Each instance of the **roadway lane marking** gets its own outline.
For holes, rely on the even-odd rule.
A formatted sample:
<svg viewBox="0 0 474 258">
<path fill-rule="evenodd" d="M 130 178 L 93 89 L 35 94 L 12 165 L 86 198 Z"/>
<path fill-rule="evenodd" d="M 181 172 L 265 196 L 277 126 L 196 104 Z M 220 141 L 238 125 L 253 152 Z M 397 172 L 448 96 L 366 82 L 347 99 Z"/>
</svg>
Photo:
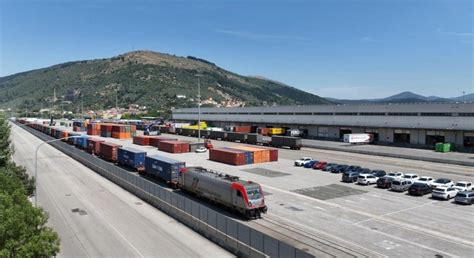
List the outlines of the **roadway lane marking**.
<svg viewBox="0 0 474 258">
<path fill-rule="evenodd" d="M 407 208 L 395 211 L 381 215 L 377 216 L 367 219 L 354 223 L 355 224 L 359 224 L 372 220 L 377 219 L 399 213 L 415 209 L 420 208 L 424 206 L 430 205 L 438 201 L 432 201 L 421 205 L 419 205 L 412 207 Z"/>
<path fill-rule="evenodd" d="M 361 215 L 384 222 L 388 224 L 394 225 L 405 229 L 411 231 L 422 234 L 458 245 L 464 246 L 473 249 L 474 243 L 471 241 L 448 235 L 447 234 L 428 229 L 423 228 L 415 225 L 406 223 L 401 221 L 395 221 L 392 219 L 381 217 L 377 215 L 362 211 L 352 209 L 347 207 L 321 200 L 309 197 L 299 194 L 266 185 L 261 186 L 267 187 L 276 191 L 281 192 L 316 202 L 344 210 Z M 353 225 L 361 226 L 357 224 Z"/>
</svg>

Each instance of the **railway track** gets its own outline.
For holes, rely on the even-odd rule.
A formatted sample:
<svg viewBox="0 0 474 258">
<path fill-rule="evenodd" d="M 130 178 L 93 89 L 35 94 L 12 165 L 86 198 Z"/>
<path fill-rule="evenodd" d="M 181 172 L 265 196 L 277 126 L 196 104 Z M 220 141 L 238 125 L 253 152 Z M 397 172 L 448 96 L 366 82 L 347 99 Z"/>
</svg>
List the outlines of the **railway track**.
<svg viewBox="0 0 474 258">
<path fill-rule="evenodd" d="M 285 239 L 288 243 L 317 257 L 383 257 L 383 255 L 373 252 L 362 247 L 357 247 L 350 243 L 348 243 L 343 240 L 335 240 L 323 233 L 316 233 L 287 222 L 271 214 L 265 214 L 262 219 L 249 222 L 255 225 L 269 234 L 281 239 Z"/>
</svg>

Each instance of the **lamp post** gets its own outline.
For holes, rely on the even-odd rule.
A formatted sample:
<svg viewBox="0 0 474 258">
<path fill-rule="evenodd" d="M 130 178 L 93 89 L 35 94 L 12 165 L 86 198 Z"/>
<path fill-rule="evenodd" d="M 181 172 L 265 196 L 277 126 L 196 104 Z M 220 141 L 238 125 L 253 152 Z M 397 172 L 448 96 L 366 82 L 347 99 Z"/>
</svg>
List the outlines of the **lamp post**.
<svg viewBox="0 0 474 258">
<path fill-rule="evenodd" d="M 201 102 L 200 85 L 200 77 L 202 77 L 202 74 L 196 74 L 196 76 L 198 80 L 198 96 L 197 94 L 198 102 L 198 142 L 202 141 L 201 140 L 201 118 L 200 120 L 201 114 Z"/>
<path fill-rule="evenodd" d="M 45 145 L 44 144 L 62 140 L 72 138 L 77 138 L 81 136 L 69 136 L 67 137 L 60 138 L 58 139 L 54 139 L 40 143 L 36 148 L 35 153 L 35 167 L 34 171 L 35 185 L 34 191 L 35 201 L 35 207 L 37 207 L 37 185 L 38 179 L 37 174 L 38 160 L 37 155 L 38 157 L 38 152 L 41 146 Z"/>
</svg>

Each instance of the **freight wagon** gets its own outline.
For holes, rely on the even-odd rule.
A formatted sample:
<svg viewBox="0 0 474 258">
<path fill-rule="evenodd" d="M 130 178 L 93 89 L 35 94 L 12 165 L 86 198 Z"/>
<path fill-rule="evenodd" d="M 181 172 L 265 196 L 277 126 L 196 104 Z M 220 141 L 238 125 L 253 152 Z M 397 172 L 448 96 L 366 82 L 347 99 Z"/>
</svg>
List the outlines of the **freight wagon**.
<svg viewBox="0 0 474 258">
<path fill-rule="evenodd" d="M 179 187 L 179 180 L 180 172 L 185 166 L 185 162 L 183 162 L 176 160 L 157 155 L 151 156 L 146 156 L 145 161 L 145 173 L 153 176 L 163 180 L 174 187 Z"/>
<path fill-rule="evenodd" d="M 226 140 L 231 141 L 238 141 L 242 143 L 243 143 L 247 141 L 247 134 L 243 133 L 231 132 L 227 132 L 227 136 Z"/>
<path fill-rule="evenodd" d="M 117 156 L 117 160 L 119 165 L 126 166 L 136 169 L 139 173 L 142 173 L 145 169 L 145 164 L 146 152 L 126 147 L 119 147 L 118 149 Z"/>
<path fill-rule="evenodd" d="M 294 149 L 298 150 L 300 149 L 302 145 L 302 141 L 301 138 L 285 136 L 272 136 L 272 137 L 270 145 L 274 147 L 289 147 L 290 149 Z"/>
<path fill-rule="evenodd" d="M 179 184 L 182 189 L 199 197 L 219 204 L 227 208 L 245 216 L 246 219 L 256 218 L 260 218 L 262 213 L 266 213 L 267 209 L 264 199 L 262 188 L 258 183 L 244 180 L 238 177 L 216 172 L 200 167 L 188 167 L 181 172 Z"/>
<path fill-rule="evenodd" d="M 106 142 L 101 142 L 100 145 L 100 151 L 99 156 L 104 159 L 109 161 L 116 162 L 117 160 L 117 156 L 118 148 L 122 146 L 117 144 Z"/>
</svg>

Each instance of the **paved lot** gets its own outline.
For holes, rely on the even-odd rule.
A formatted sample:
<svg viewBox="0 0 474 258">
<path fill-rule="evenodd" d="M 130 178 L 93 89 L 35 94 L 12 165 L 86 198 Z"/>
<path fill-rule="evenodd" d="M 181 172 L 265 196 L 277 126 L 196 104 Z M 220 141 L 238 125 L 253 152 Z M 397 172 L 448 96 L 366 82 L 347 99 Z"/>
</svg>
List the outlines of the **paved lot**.
<svg viewBox="0 0 474 258">
<path fill-rule="evenodd" d="M 303 139 L 303 146 L 312 147 L 319 149 L 323 149 L 340 151 L 369 154 L 410 159 L 433 161 L 444 163 L 466 165 L 474 166 L 474 153 L 463 153 L 457 152 L 439 153 L 432 150 L 411 148 L 395 147 L 368 144 L 358 144 L 358 145 L 341 142 L 315 140 Z"/>
<path fill-rule="evenodd" d="M 358 154 L 326 150 L 304 149 L 300 151 L 280 150 L 280 162 L 240 166 L 231 166 L 208 160 L 208 153 L 197 153 L 174 154 L 158 151 L 155 147 L 133 145 L 130 140 L 107 139 L 105 140 L 145 150 L 150 154 L 159 154 L 184 161 L 189 165 L 198 165 L 238 176 L 261 183 L 265 192 L 271 193 L 265 197 L 270 212 L 261 220 L 250 222 L 258 226 L 272 226 L 276 231 L 286 227 L 302 235 L 311 236 L 315 244 L 326 241 L 334 245 L 356 251 L 363 255 L 373 256 L 416 257 L 433 257 L 437 256 L 468 257 L 474 252 L 474 206 L 464 206 L 455 204 L 450 201 L 431 200 L 429 196 L 415 197 L 376 188 L 372 186 L 362 186 L 340 182 L 340 175 L 292 166 L 294 159 L 303 156 L 311 156 L 317 159 L 332 162 L 360 165 L 372 169 L 380 169 L 438 177 L 448 177 L 456 181 L 463 180 L 474 181 L 474 169 L 471 167 Z M 231 146 L 239 143 L 213 141 L 214 146 Z M 182 139 L 196 141 L 195 138 L 173 136 Z"/>
<path fill-rule="evenodd" d="M 49 223 L 59 234 L 61 238 L 61 248 L 60 257 L 232 257 L 232 255 L 210 241 L 119 187 L 52 147 L 47 145 L 42 147 L 39 154 L 38 170 L 39 177 L 38 202 L 49 214 L 50 218 Z M 42 141 L 20 128 L 13 126 L 13 141 L 16 151 L 14 157 L 17 164 L 25 166 L 29 171 L 33 171 L 34 165 L 34 148 Z"/>
</svg>

